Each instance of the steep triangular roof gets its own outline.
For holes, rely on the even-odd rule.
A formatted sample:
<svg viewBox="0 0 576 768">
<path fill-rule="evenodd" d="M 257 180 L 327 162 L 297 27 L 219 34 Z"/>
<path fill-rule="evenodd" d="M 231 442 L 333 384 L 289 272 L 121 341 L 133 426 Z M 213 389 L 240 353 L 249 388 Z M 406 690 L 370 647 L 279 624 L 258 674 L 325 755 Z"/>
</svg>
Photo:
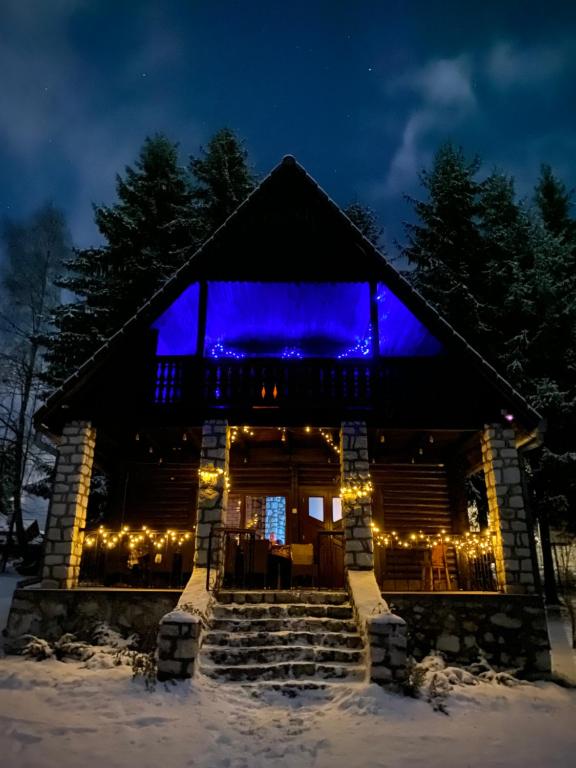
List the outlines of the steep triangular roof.
<svg viewBox="0 0 576 768">
<path fill-rule="evenodd" d="M 292 156 L 286 156 L 236 210 L 133 316 L 51 395 L 34 417 L 39 427 L 93 376 L 112 354 L 160 315 L 192 281 L 197 279 L 294 280 L 294 269 L 302 271 L 301 280 L 379 280 L 386 284 L 406 306 L 449 350 L 466 358 L 492 387 L 496 388 L 514 411 L 532 429 L 542 418 L 526 401 L 410 284 L 361 233 L 344 213 Z M 250 259 L 240 259 L 236 243 L 250 241 Z M 283 274 L 289 258 L 289 272 Z M 309 213 L 312 208 L 314 215 L 311 220 Z M 350 253 L 350 242 L 355 251 Z"/>
</svg>

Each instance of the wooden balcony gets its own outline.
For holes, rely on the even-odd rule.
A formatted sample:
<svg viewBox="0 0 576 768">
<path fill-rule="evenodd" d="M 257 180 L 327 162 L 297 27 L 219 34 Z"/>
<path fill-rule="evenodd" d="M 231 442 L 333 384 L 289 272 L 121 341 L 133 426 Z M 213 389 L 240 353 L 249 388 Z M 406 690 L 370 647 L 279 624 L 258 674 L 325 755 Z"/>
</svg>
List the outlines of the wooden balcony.
<svg viewBox="0 0 576 768">
<path fill-rule="evenodd" d="M 209 408 L 229 409 L 240 408 L 274 408 L 286 411 L 352 409 L 374 409 L 407 413 L 421 402 L 433 402 L 436 411 L 446 405 L 453 407 L 457 393 L 450 385 L 451 375 L 445 358 L 398 358 L 374 361 L 366 359 L 348 360 L 304 359 L 292 360 L 272 359 L 244 360 L 224 359 L 218 360 L 181 357 L 157 357 L 154 382 L 150 387 L 153 401 L 159 406 L 194 404 Z"/>
</svg>

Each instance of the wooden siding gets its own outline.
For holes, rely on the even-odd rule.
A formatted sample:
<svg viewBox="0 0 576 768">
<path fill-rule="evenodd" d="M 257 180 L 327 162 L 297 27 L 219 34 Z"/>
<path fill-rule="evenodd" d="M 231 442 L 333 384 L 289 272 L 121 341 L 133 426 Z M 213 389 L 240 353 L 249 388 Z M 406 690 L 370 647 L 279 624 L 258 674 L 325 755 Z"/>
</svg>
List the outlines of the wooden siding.
<svg viewBox="0 0 576 768">
<path fill-rule="evenodd" d="M 190 530 L 194 524 L 198 483 L 198 463 L 166 462 L 162 464 L 132 463 L 128 465 L 126 480 L 126 490 L 123 508 L 120 512 L 120 523 L 135 527 L 145 524 L 151 527 Z"/>
<path fill-rule="evenodd" d="M 372 475 L 377 494 L 376 513 L 380 526 L 387 531 L 397 531 L 399 534 L 422 531 L 426 533 L 435 533 L 441 530 L 452 531 L 452 520 L 449 488 L 446 469 L 443 465 L 429 464 L 381 464 L 372 466 Z"/>
</svg>

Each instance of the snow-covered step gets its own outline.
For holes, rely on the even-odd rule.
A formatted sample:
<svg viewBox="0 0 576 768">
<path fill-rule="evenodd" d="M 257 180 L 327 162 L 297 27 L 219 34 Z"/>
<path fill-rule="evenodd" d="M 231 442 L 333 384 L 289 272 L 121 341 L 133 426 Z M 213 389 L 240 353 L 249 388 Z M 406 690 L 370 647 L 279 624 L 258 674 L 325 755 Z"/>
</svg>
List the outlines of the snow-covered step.
<svg viewBox="0 0 576 768">
<path fill-rule="evenodd" d="M 273 680 L 283 680 L 304 678 L 309 679 L 338 680 L 362 680 L 366 671 L 363 665 L 307 662 L 280 662 L 267 664 L 211 665 L 202 661 L 200 668 L 202 673 L 211 678 L 234 682 L 247 682 Z"/>
<path fill-rule="evenodd" d="M 275 632 L 230 632 L 218 630 L 211 630 L 204 636 L 204 645 L 209 646 L 246 647 L 256 646 L 319 645 L 324 647 L 363 648 L 362 637 L 356 632 L 324 632 L 283 630 Z"/>
<path fill-rule="evenodd" d="M 270 604 L 278 603 L 282 604 L 301 603 L 312 605 L 340 605 L 348 602 L 348 594 L 344 591 L 285 590 L 245 590 L 241 591 L 221 590 L 218 596 L 219 604 L 259 604 L 263 603 Z"/>
<path fill-rule="evenodd" d="M 232 632 L 275 632 L 283 630 L 317 632 L 343 632 L 348 633 L 356 631 L 355 622 L 351 619 L 345 620 L 303 616 L 296 617 L 249 619 L 243 618 L 231 618 L 212 618 L 209 623 L 210 629 Z"/>
<path fill-rule="evenodd" d="M 334 685 L 344 682 L 364 680 L 365 672 L 363 641 L 358 632 L 347 595 L 343 592 L 267 592 L 228 592 L 220 592 L 212 611 L 199 655 L 199 668 L 202 673 L 217 680 L 243 684 L 296 682 L 300 685 L 329 681 Z"/>
<path fill-rule="evenodd" d="M 287 604 L 267 604 L 245 605 L 232 603 L 224 605 L 216 605 L 213 610 L 213 618 L 233 618 L 238 619 L 283 618 L 302 617 L 347 619 L 353 618 L 351 605 L 319 605 L 301 603 Z"/>
<path fill-rule="evenodd" d="M 295 645 L 281 646 L 224 647 L 220 646 L 210 646 L 203 644 L 203 658 L 215 664 L 228 666 L 233 665 L 270 664 L 268 663 L 295 661 L 308 661 L 326 663 L 360 664 L 363 660 L 364 654 L 362 649 L 350 649 L 332 648 L 313 645 L 299 646 Z"/>
</svg>

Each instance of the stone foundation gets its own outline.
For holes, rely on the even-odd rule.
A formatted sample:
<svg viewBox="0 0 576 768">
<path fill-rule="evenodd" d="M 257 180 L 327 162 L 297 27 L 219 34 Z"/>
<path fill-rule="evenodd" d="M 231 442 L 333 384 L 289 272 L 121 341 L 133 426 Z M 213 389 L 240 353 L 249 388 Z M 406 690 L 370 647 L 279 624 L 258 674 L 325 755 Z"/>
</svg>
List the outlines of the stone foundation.
<svg viewBox="0 0 576 768">
<path fill-rule="evenodd" d="M 25 634 L 32 634 L 50 640 L 56 640 L 65 633 L 70 632 L 84 639 L 89 638 L 95 625 L 104 621 L 126 635 L 136 632 L 142 637 L 152 633 L 155 637 L 160 618 L 175 607 L 181 590 L 154 590 L 118 589 L 114 590 L 82 589 L 67 590 L 59 589 L 17 589 L 14 594 L 5 634 L 5 648 L 7 652 L 18 652 L 20 648 L 19 638 Z"/>
<path fill-rule="evenodd" d="M 158 634 L 158 667 L 157 676 L 159 680 L 164 681 L 170 679 L 187 679 L 193 677 L 195 662 L 199 648 L 202 629 L 202 622 L 199 617 L 178 609 L 162 617 L 160 622 Z"/>
<path fill-rule="evenodd" d="M 406 637 L 406 622 L 398 616 L 393 614 L 388 605 L 382 598 L 373 571 L 361 571 L 349 570 L 347 574 L 349 594 L 357 625 L 364 639 L 366 650 L 367 677 L 369 681 L 398 688 L 402 685 L 406 677 L 407 646 Z"/>
<path fill-rule="evenodd" d="M 213 593 L 206 591 L 206 568 L 195 568 L 189 581 L 179 598 L 176 609 L 161 618 L 158 629 L 158 669 L 157 674 L 159 680 L 178 679 L 185 679 L 193 677 L 196 659 L 202 642 L 204 628 L 207 624 L 215 599 Z"/>
<path fill-rule="evenodd" d="M 468 664 L 478 659 L 479 652 L 483 653 L 491 665 L 498 669 L 518 669 L 528 676 L 542 676 L 551 671 L 550 647 L 543 603 L 540 597 L 517 595 L 484 595 L 460 594 L 444 595 L 405 593 L 383 594 L 391 609 L 405 620 L 407 627 L 407 653 L 419 661 L 432 650 L 441 651 L 451 663 Z"/>
</svg>

